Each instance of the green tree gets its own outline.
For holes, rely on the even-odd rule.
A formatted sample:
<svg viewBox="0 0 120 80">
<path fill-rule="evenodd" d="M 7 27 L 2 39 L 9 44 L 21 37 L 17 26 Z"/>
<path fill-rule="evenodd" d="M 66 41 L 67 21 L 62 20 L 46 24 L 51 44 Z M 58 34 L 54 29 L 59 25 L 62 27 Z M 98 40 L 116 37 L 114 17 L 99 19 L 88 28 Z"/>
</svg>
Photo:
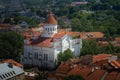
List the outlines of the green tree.
<svg viewBox="0 0 120 80">
<path fill-rule="evenodd" d="M 73 18 L 71 22 L 71 26 L 73 31 L 81 31 L 82 30 L 81 27 L 82 26 L 80 20 L 77 18 Z"/>
<path fill-rule="evenodd" d="M 3 33 L 1 31 L 0 36 L 0 58 L 3 59 L 8 58 L 12 58 L 16 60 L 19 60 L 18 57 L 19 59 L 19 55 L 23 52 L 23 37 L 18 34 L 18 33 L 13 32 L 9 32 Z"/>
<path fill-rule="evenodd" d="M 72 75 L 68 77 L 63 80 L 85 80 L 82 76 L 78 75 Z"/>
<path fill-rule="evenodd" d="M 70 49 L 66 49 L 68 50 L 64 51 L 64 53 L 61 53 L 61 51 L 58 55 L 58 63 L 61 63 L 62 61 L 66 61 L 70 59 L 70 58 L 74 58 L 74 56 Z"/>
<path fill-rule="evenodd" d="M 83 40 L 83 45 L 81 51 L 81 55 L 92 54 L 98 54 L 99 52 L 99 46 L 98 46 L 96 41 L 93 39 L 89 40 Z"/>
<path fill-rule="evenodd" d="M 112 44 L 108 43 L 110 44 L 100 47 L 100 53 L 107 53 L 105 54 L 109 53 L 113 53 L 113 54 L 117 52 L 118 52 L 117 47 L 115 50 L 115 48 Z M 118 49 L 119 49 L 119 48 L 118 47 Z"/>
</svg>

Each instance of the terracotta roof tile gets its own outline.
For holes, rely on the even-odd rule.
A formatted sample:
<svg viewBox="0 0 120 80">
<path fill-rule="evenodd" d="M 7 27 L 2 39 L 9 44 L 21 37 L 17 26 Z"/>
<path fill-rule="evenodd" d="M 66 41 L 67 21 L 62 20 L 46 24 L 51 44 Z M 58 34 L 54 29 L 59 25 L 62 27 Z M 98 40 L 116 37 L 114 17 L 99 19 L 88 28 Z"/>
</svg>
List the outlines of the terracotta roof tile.
<svg viewBox="0 0 120 80">
<path fill-rule="evenodd" d="M 68 72 L 68 76 L 73 75 L 80 75 L 84 78 L 86 79 L 89 73 L 91 73 L 91 68 L 90 67 L 86 67 L 79 64 L 77 66 L 72 69 L 72 70 Z"/>
<path fill-rule="evenodd" d="M 79 64 L 76 66 L 68 72 L 68 76 L 73 75 L 80 75 L 81 72 L 80 71 L 83 67 L 83 66 Z"/>
<path fill-rule="evenodd" d="M 68 32 L 66 33 L 73 37 L 76 36 L 80 37 L 80 32 Z"/>
<path fill-rule="evenodd" d="M 13 25 L 7 24 L 0 24 L 0 30 L 3 29 L 10 29 L 12 26 Z"/>
<path fill-rule="evenodd" d="M 56 69 L 55 73 L 60 73 L 64 74 L 68 73 L 68 71 L 72 68 L 70 66 L 72 65 L 68 63 L 63 63 L 65 62 L 61 63 L 59 67 Z"/>
<path fill-rule="evenodd" d="M 117 73 L 118 72 L 114 72 L 114 71 L 110 73 L 106 76 L 105 80 L 116 80 L 115 77 L 116 79 Z M 119 77 L 119 79 L 120 79 L 120 78 Z"/>
<path fill-rule="evenodd" d="M 95 39 L 104 37 L 104 34 L 101 32 L 81 32 L 80 35 L 83 39 L 86 39 L 95 38 Z"/>
<path fill-rule="evenodd" d="M 23 67 L 23 65 L 19 63 L 18 62 L 11 59 L 8 59 L 4 61 L 7 63 L 12 63 L 17 66 L 19 67 Z"/>
<path fill-rule="evenodd" d="M 40 37 L 38 39 L 34 40 L 31 41 L 31 44 L 28 45 L 30 45 L 43 47 L 50 47 L 50 45 L 52 38 L 48 38 Z"/>
<path fill-rule="evenodd" d="M 52 37 L 55 39 L 59 39 L 66 35 L 66 33 L 62 31 L 59 32 Z"/>
<path fill-rule="evenodd" d="M 28 45 L 34 45 L 44 47 L 50 47 L 50 43 L 54 41 L 56 41 L 56 39 L 60 39 L 66 35 L 66 33 L 64 32 L 59 32 L 56 34 L 51 38 L 39 37 L 39 38 L 35 40 L 31 40 L 31 44 Z M 31 37 L 31 35 L 27 35 L 27 37 Z M 34 36 L 35 36 L 35 35 L 34 34 Z"/>
<path fill-rule="evenodd" d="M 105 70 L 97 69 L 98 70 L 94 70 L 91 74 L 90 73 L 86 79 L 87 80 L 101 80 L 102 76 L 104 75 L 106 71 Z"/>
<path fill-rule="evenodd" d="M 99 54 L 93 57 L 93 63 L 97 61 L 98 61 L 102 60 L 107 59 L 113 55 L 110 54 Z"/>
<path fill-rule="evenodd" d="M 114 66 L 116 68 L 120 68 L 120 63 L 118 61 L 114 60 L 110 62 L 112 66 Z"/>
<path fill-rule="evenodd" d="M 108 63 L 108 59 L 103 59 L 102 61 L 102 59 L 99 61 L 97 61 L 90 64 L 91 66 L 91 64 L 97 66 L 101 66 L 107 63 Z"/>
<path fill-rule="evenodd" d="M 45 22 L 45 23 L 50 24 L 56 24 L 57 26 L 57 22 L 53 15 L 54 14 L 49 14 Z"/>
<path fill-rule="evenodd" d="M 120 37 L 116 37 L 115 40 L 117 44 L 120 44 Z"/>
<path fill-rule="evenodd" d="M 116 80 L 120 80 L 120 74 L 119 72 L 116 78 Z"/>
</svg>

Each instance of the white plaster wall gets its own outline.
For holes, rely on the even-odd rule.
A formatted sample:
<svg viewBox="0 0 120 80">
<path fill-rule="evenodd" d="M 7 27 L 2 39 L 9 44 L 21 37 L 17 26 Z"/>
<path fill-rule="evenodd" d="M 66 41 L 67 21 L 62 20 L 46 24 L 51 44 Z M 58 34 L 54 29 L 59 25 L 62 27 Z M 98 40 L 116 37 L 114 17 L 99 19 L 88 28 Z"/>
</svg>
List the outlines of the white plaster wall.
<svg viewBox="0 0 120 80">
<path fill-rule="evenodd" d="M 44 24 L 44 31 L 42 35 L 42 37 L 52 37 L 53 34 L 57 33 L 57 25 L 51 24 Z M 54 27 L 54 31 L 53 29 Z M 49 28 L 49 32 L 48 30 Z"/>
</svg>

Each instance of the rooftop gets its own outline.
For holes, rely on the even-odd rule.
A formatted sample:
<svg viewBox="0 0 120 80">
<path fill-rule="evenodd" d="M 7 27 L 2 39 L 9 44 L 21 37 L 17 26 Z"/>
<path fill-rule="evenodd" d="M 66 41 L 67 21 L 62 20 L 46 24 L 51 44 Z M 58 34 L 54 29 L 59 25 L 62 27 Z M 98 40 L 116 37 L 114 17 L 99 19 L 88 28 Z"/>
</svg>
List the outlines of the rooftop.
<svg viewBox="0 0 120 80">
<path fill-rule="evenodd" d="M 53 24 L 57 25 L 57 22 L 53 15 L 54 14 L 49 14 L 45 22 L 45 23 L 49 24 Z"/>
</svg>

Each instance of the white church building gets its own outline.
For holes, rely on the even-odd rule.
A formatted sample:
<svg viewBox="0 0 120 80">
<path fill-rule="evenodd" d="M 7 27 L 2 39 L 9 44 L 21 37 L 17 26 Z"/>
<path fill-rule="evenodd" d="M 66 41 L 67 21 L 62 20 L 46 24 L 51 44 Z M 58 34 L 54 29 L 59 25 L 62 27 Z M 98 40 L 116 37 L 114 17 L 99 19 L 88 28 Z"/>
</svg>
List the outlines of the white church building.
<svg viewBox="0 0 120 80">
<path fill-rule="evenodd" d="M 80 50 L 82 47 L 82 40 L 79 36 L 78 34 L 78 37 L 73 37 L 74 35 L 75 34 L 71 35 L 72 32 L 66 33 L 68 32 L 62 31 L 58 31 L 57 27 L 57 23 L 56 19 L 55 19 L 53 14 L 49 14 L 47 17 L 46 21 L 45 21 L 43 29 L 43 32 L 40 36 L 35 38 L 31 40 L 25 39 L 24 42 L 24 52 L 22 56 L 21 57 L 21 63 L 23 63 L 25 65 L 30 65 L 42 67 L 47 68 L 55 68 L 57 61 L 57 56 L 60 52 L 64 52 L 65 50 L 70 49 L 77 58 L 80 54 Z"/>
</svg>

